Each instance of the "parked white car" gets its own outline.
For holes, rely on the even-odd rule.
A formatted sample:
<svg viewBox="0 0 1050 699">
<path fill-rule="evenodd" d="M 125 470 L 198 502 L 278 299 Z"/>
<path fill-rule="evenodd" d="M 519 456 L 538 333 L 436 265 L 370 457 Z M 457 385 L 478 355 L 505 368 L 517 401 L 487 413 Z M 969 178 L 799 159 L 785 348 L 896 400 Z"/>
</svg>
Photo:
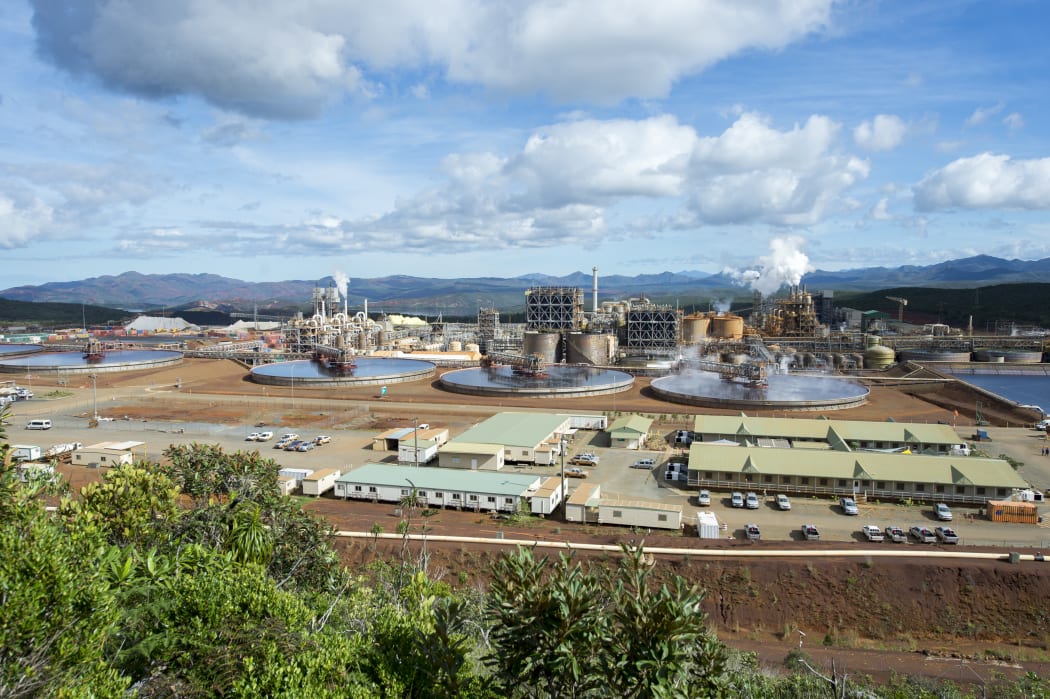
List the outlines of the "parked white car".
<svg viewBox="0 0 1050 699">
<path fill-rule="evenodd" d="M 953 515 L 949 507 L 944 503 L 937 503 L 935 506 L 935 515 L 939 521 L 953 521 Z"/>
<path fill-rule="evenodd" d="M 791 510 L 791 504 L 789 499 L 787 495 L 781 494 L 776 495 L 776 503 L 779 510 L 783 511 L 787 511 Z"/>
</svg>

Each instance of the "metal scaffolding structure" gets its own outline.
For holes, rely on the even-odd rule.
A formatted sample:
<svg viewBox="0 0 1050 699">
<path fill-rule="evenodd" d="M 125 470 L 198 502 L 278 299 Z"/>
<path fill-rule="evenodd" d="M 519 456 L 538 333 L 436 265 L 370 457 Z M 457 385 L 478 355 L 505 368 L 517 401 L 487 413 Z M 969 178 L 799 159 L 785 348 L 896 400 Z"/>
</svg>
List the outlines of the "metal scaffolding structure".
<svg viewBox="0 0 1050 699">
<path fill-rule="evenodd" d="M 672 354 L 676 351 L 681 338 L 682 311 L 665 306 L 646 305 L 633 307 L 626 313 L 625 340 L 622 345 L 629 353 Z"/>
<path fill-rule="evenodd" d="M 526 326 L 528 330 L 544 331 L 577 330 L 582 327 L 584 316 L 583 308 L 584 296 L 582 289 L 574 287 L 531 287 L 526 292 Z"/>
<path fill-rule="evenodd" d="M 498 310 L 494 308 L 481 308 L 478 312 L 478 323 L 477 336 L 481 352 L 485 353 L 493 349 L 493 345 L 496 338 L 500 336 L 500 315 Z"/>
</svg>

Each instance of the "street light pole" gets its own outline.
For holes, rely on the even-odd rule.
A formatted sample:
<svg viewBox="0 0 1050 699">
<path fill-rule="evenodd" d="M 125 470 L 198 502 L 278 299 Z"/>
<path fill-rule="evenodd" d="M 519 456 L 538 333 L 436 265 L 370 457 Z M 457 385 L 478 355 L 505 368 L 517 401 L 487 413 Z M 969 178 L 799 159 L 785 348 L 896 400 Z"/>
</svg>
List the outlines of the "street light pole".
<svg viewBox="0 0 1050 699">
<path fill-rule="evenodd" d="M 93 418 L 96 423 L 98 422 L 97 403 L 97 374 L 93 373 L 91 376 L 93 384 Z"/>
<path fill-rule="evenodd" d="M 414 459 L 414 467 L 418 467 L 418 417 L 413 418 L 414 430 L 413 429 L 414 443 L 414 449 L 413 453 Z"/>
<path fill-rule="evenodd" d="M 560 476 L 561 500 L 564 502 L 566 494 L 565 459 L 568 444 L 563 435 L 560 441 Z"/>
</svg>

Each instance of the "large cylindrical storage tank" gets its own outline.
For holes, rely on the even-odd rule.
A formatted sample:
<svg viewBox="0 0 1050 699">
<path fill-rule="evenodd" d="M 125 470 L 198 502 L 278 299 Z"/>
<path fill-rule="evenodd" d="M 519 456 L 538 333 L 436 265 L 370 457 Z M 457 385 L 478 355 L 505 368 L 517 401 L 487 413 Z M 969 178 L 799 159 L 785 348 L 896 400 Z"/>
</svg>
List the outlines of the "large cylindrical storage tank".
<svg viewBox="0 0 1050 699">
<path fill-rule="evenodd" d="M 700 342 L 707 338 L 710 324 L 710 318 L 703 314 L 695 313 L 686 316 L 683 320 L 682 333 L 683 343 L 688 344 L 695 344 Z"/>
<path fill-rule="evenodd" d="M 870 369 L 883 369 L 893 364 L 895 359 L 895 351 L 888 347 L 877 344 L 872 344 L 864 351 L 864 367 Z"/>
<path fill-rule="evenodd" d="M 380 330 L 377 334 L 377 344 L 379 347 L 386 348 L 389 343 L 389 333 L 385 330 Z"/>
<path fill-rule="evenodd" d="M 742 338 L 744 325 L 743 318 L 739 316 L 731 314 L 723 314 L 711 318 L 710 322 L 709 331 L 710 336 L 725 339 L 738 339 Z"/>
<path fill-rule="evenodd" d="M 607 337 L 602 334 L 592 334 L 576 332 L 569 332 L 568 337 L 566 362 L 570 364 L 584 364 L 604 366 L 609 365 L 608 344 Z"/>
<path fill-rule="evenodd" d="M 449 351 L 456 352 L 462 351 L 463 347 L 462 342 L 457 340 L 449 342 Z"/>
<path fill-rule="evenodd" d="M 1011 363 L 1029 364 L 1040 363 L 1042 358 L 1042 352 L 1039 350 L 1008 349 L 1003 351 L 1004 362 Z"/>
<path fill-rule="evenodd" d="M 476 353 L 480 353 L 480 345 L 477 343 L 466 343 L 464 346 L 464 350 L 468 352 Z"/>
<path fill-rule="evenodd" d="M 560 333 L 529 331 L 524 334 L 523 345 L 523 355 L 539 355 L 544 364 L 557 364 L 561 359 L 559 355 L 560 345 Z"/>
</svg>

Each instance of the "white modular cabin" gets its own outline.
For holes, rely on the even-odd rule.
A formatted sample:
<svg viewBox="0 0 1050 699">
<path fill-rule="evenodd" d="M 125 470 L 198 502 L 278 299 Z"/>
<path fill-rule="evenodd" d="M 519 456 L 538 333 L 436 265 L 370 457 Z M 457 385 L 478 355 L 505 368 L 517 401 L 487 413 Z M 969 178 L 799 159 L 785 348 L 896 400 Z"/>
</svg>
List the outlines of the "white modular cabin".
<svg viewBox="0 0 1050 699">
<path fill-rule="evenodd" d="M 355 468 L 336 479 L 334 496 L 338 498 L 397 503 L 413 495 L 420 506 L 433 508 L 444 507 L 489 512 L 517 512 L 541 486 L 544 477 L 536 475 L 492 473 L 430 467 L 398 466 L 372 463 Z"/>
<path fill-rule="evenodd" d="M 410 436 L 399 441 L 398 450 L 398 462 L 407 465 L 425 465 L 438 458 L 439 443 L 434 439 L 426 440 L 421 437 L 415 438 Z"/>
<path fill-rule="evenodd" d="M 563 500 L 562 479 L 556 475 L 547 478 L 533 494 L 530 499 L 531 513 L 545 516 L 551 514 L 558 509 Z"/>
<path fill-rule="evenodd" d="M 115 467 L 120 465 L 134 463 L 134 449 L 144 446 L 144 442 L 136 441 L 127 441 L 123 442 L 102 442 L 92 445 L 85 446 L 74 451 L 72 457 L 72 464 L 86 466 L 90 468 L 109 467 Z"/>
<path fill-rule="evenodd" d="M 285 475 L 278 475 L 277 480 L 277 487 L 279 495 L 288 496 L 294 494 L 298 487 L 298 482 L 294 477 Z"/>
<path fill-rule="evenodd" d="M 580 483 L 566 501 L 565 517 L 567 522 L 588 523 L 598 523 L 598 510 L 601 494 L 601 486 L 596 483 Z"/>
<path fill-rule="evenodd" d="M 278 471 L 278 476 L 287 476 L 295 480 L 296 488 L 301 486 L 304 478 L 315 472 L 313 469 L 297 468 L 283 468 Z"/>
<path fill-rule="evenodd" d="M 598 509 L 598 523 L 603 524 L 676 530 L 682 527 L 682 507 L 678 505 L 639 499 L 628 499 L 617 497 L 602 497 Z"/>
<path fill-rule="evenodd" d="M 445 468 L 490 471 L 498 471 L 504 467 L 504 450 L 502 445 L 494 444 L 481 444 L 456 441 L 448 444 L 439 451 L 438 458 L 438 467 Z"/>
<path fill-rule="evenodd" d="M 303 495 L 309 495 L 317 497 L 334 488 L 336 480 L 341 474 L 340 469 L 323 469 L 313 472 L 302 479 L 301 484 Z"/>
</svg>

